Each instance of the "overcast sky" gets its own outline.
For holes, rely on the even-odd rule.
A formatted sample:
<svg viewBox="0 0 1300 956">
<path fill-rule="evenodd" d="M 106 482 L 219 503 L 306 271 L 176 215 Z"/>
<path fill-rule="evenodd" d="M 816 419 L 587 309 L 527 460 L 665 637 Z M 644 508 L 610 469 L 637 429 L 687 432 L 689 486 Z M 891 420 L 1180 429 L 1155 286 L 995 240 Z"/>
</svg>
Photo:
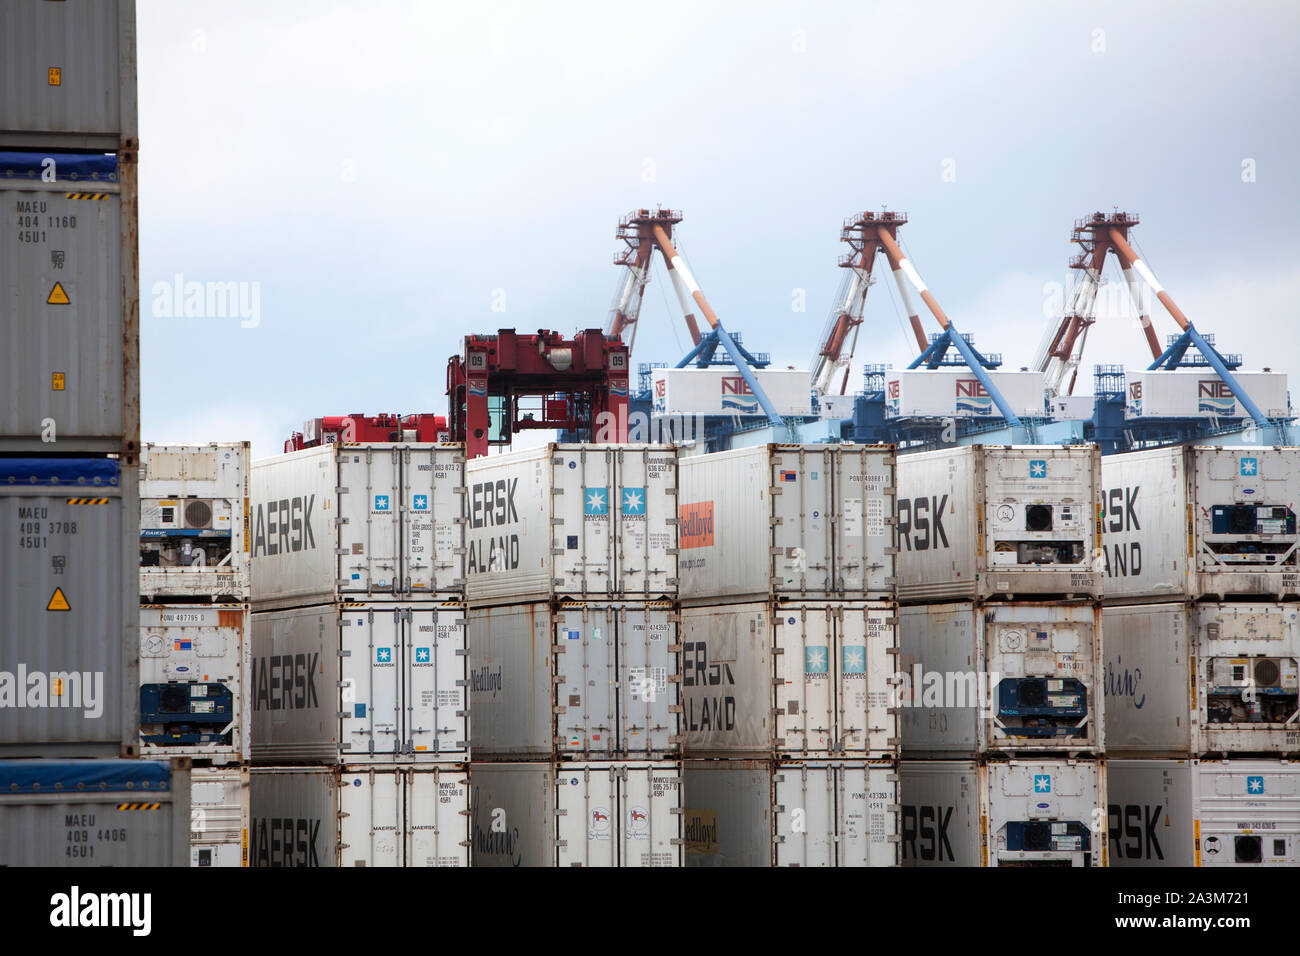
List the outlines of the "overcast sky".
<svg viewBox="0 0 1300 956">
<path fill-rule="evenodd" d="M 614 227 L 626 211 L 658 203 L 683 210 L 678 243 L 723 322 L 780 364 L 807 367 L 840 279 L 838 233 L 845 216 L 880 206 L 909 213 L 902 244 L 955 324 L 1014 367 L 1027 364 L 1068 273 L 1073 220 L 1115 206 L 1143 217 L 1131 238 L 1188 317 L 1253 366 L 1298 371 L 1294 305 L 1300 295 L 1299 5 L 1288 3 L 733 4 L 190 2 L 139 0 L 141 314 L 144 440 L 253 440 L 255 458 L 279 452 L 283 438 L 309 416 L 445 410 L 445 364 L 466 332 L 603 327 L 616 282 Z M 1090 391 L 1092 363 L 1150 361 L 1111 264 L 1079 391 Z M 890 282 L 871 289 L 851 387 L 860 389 L 862 361 L 904 364 L 916 354 Z M 648 288 L 632 362 L 676 361 L 689 341 L 661 268 Z M 188 316 L 171 291 L 181 282 L 242 283 L 246 317 Z M 1162 340 L 1175 323 L 1161 310 L 1153 315 Z"/>
</svg>

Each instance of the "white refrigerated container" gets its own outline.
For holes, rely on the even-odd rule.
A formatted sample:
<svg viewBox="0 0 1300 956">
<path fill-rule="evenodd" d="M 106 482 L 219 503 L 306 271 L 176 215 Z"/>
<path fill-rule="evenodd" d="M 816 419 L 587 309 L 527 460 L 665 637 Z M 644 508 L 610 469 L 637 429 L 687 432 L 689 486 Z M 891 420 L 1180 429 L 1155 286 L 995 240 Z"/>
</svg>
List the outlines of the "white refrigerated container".
<svg viewBox="0 0 1300 956">
<path fill-rule="evenodd" d="M 247 867 L 251 804 L 250 799 L 249 768 L 235 767 L 192 767 L 191 775 L 190 867 Z"/>
</svg>

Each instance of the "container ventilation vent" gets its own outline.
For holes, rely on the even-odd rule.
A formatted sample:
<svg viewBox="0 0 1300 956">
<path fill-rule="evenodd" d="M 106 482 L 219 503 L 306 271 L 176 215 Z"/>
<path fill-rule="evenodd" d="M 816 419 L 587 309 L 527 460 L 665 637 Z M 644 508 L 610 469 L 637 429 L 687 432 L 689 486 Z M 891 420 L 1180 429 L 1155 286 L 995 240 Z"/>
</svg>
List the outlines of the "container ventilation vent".
<svg viewBox="0 0 1300 956">
<path fill-rule="evenodd" d="M 187 528 L 201 529 L 210 528 L 212 524 L 212 509 L 209 502 L 202 500 L 193 500 L 187 502 L 185 506 L 185 519 Z"/>
</svg>

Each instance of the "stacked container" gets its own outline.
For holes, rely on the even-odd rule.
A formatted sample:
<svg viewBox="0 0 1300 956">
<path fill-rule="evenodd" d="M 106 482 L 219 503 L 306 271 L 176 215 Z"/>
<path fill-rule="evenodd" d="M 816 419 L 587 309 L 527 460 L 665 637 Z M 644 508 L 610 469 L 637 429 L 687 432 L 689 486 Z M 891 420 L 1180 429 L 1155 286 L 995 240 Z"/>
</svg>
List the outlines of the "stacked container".
<svg viewBox="0 0 1300 956">
<path fill-rule="evenodd" d="M 469 865 L 469 735 L 465 584 L 464 452 L 459 443 L 329 443 L 254 463 L 247 535 L 252 563 L 252 652 L 249 693 L 252 740 L 250 864 L 254 866 L 463 866 Z"/>
<path fill-rule="evenodd" d="M 680 866 L 682 862 L 681 767 L 682 724 L 680 615 L 678 605 L 677 454 L 673 446 L 551 444 L 537 449 L 476 459 L 467 468 L 465 572 L 470 611 L 474 862 L 476 866 Z"/>
<path fill-rule="evenodd" d="M 1101 461 L 1098 447 L 975 446 L 904 456 L 899 460 L 898 521 L 901 667 L 897 685 L 902 717 L 902 861 L 904 865 L 1105 865 L 1105 768 L 1103 763 L 1101 589 L 1098 513 Z"/>
<path fill-rule="evenodd" d="M 891 698 L 897 655 L 894 534 L 895 460 L 893 446 L 767 445 L 682 459 L 679 499 L 683 724 L 686 765 L 686 863 L 691 866 L 893 866 L 898 861 L 898 712 Z"/>
<path fill-rule="evenodd" d="M 0 531 L 6 552 L 0 558 L 6 619 L 0 633 L 0 713 L 0 771 L 7 836 L 0 840 L 0 865 L 170 864 L 185 859 L 185 846 L 174 837 L 188 816 L 188 771 L 184 764 L 139 760 L 138 603 L 135 580 L 139 435 L 137 176 L 135 13 L 132 0 L 15 1 L 0 8 L 0 33 L 6 44 L 6 90 L 0 106 L 0 202 L 7 218 L 0 250 L 0 285 L 6 292 L 0 367 Z M 59 794 L 94 787 L 95 800 L 70 799 Z M 112 826 L 83 827 L 77 822 L 92 813 Z"/>
<path fill-rule="evenodd" d="M 1299 859 L 1295 758 L 1300 755 L 1300 543 L 1296 510 L 1300 495 L 1300 449 L 1291 447 L 1211 447 L 1179 446 L 1107 457 L 1104 461 L 1103 542 L 1106 575 L 1106 645 L 1107 750 L 1112 760 L 1110 820 L 1125 836 L 1113 841 L 1112 858 L 1117 865 L 1295 865 Z"/>
<path fill-rule="evenodd" d="M 197 866 L 247 866 L 249 800 L 248 767 L 250 752 L 248 719 L 251 639 L 249 548 L 246 525 L 251 461 L 247 442 L 196 445 L 145 444 L 141 452 L 139 557 L 140 631 L 138 647 L 141 752 L 146 756 L 184 756 L 192 759 L 193 819 L 190 861 Z"/>
</svg>

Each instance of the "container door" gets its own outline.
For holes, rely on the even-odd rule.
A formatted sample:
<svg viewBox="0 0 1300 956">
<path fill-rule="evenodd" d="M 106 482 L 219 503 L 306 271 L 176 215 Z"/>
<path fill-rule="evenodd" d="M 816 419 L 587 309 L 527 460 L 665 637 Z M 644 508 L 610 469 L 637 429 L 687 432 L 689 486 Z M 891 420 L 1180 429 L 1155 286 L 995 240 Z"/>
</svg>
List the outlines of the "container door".
<svg viewBox="0 0 1300 956">
<path fill-rule="evenodd" d="M 461 604 L 448 603 L 432 607 L 409 608 L 403 612 L 403 671 L 405 675 L 404 704 L 403 751 L 412 758 L 449 755 L 455 759 L 467 759 L 468 735 L 468 687 L 465 607 Z"/>
<path fill-rule="evenodd" d="M 618 635 L 620 730 L 620 750 L 623 755 L 678 752 L 680 748 L 680 681 L 670 681 L 668 676 L 680 674 L 678 622 L 669 604 L 627 605 L 617 610 Z"/>
<path fill-rule="evenodd" d="M 552 550 L 555 561 L 554 589 L 562 597 L 609 597 L 616 589 L 611 509 L 619 507 L 617 483 L 613 450 L 589 446 L 574 450 L 558 447 L 552 456 Z"/>
<path fill-rule="evenodd" d="M 787 764 L 778 766 L 774 779 L 775 801 L 773 811 L 775 834 L 775 862 L 777 866 L 827 867 L 836 865 L 836 816 L 834 775 L 829 764 Z"/>
<path fill-rule="evenodd" d="M 341 772 L 338 792 L 341 841 L 340 852 L 340 867 L 394 867 L 407 865 L 404 855 L 406 841 L 404 831 L 406 776 L 414 770 L 388 771 L 363 770 L 352 772 Z"/>
<path fill-rule="evenodd" d="M 834 687 L 830 676 L 835 669 L 834 655 L 833 610 L 825 606 L 785 605 L 775 607 L 773 624 L 775 645 L 774 668 L 777 750 L 784 753 L 829 752 L 834 745 L 835 733 Z"/>
<path fill-rule="evenodd" d="M 838 520 L 833 526 L 835 541 L 835 571 L 836 591 L 846 596 L 891 595 L 894 589 L 895 551 L 892 532 L 885 519 L 894 513 L 894 469 L 891 456 L 863 449 L 859 450 L 844 447 L 833 454 L 834 470 L 834 494 L 838 510 Z"/>
<path fill-rule="evenodd" d="M 836 693 L 838 749 L 846 752 L 882 754 L 893 751 L 899 734 L 897 711 L 891 704 L 891 680 L 895 672 L 897 631 L 892 609 L 845 605 L 835 610 L 835 658 L 838 683 Z"/>
<path fill-rule="evenodd" d="M 397 446 L 345 446 L 338 447 L 339 503 L 339 566 L 339 591 L 348 595 L 382 596 L 400 594 L 401 579 L 400 555 L 403 532 L 400 469 L 401 448 Z"/>
<path fill-rule="evenodd" d="M 602 755 L 615 753 L 618 746 L 618 732 L 615 724 L 618 711 L 616 697 L 618 678 L 616 670 L 617 614 L 613 608 L 603 605 L 565 604 L 556 615 L 553 630 L 555 670 L 555 746 L 560 753 L 570 755 Z"/>
<path fill-rule="evenodd" d="M 591 767 L 567 768 L 562 765 L 556 769 L 556 841 L 558 866 L 609 867 L 617 866 L 619 803 L 618 769 L 610 765 Z"/>
<path fill-rule="evenodd" d="M 682 863 L 681 823 L 682 791 L 681 773 L 677 764 L 659 765 L 629 764 L 621 775 L 620 783 L 622 790 L 620 801 L 621 840 L 620 865 L 627 867 L 681 867 Z"/>
<path fill-rule="evenodd" d="M 835 769 L 839 836 L 836 866 L 845 867 L 867 867 L 896 866 L 898 862 L 899 781 L 892 765 L 845 763 Z"/>
<path fill-rule="evenodd" d="M 468 800 L 469 786 L 467 774 L 462 771 L 437 769 L 433 770 L 406 771 L 406 792 L 405 865 L 412 867 L 469 867 Z"/>
<path fill-rule="evenodd" d="M 402 752 L 399 717 L 403 686 L 401 662 L 403 648 L 401 618 L 405 613 L 398 609 L 377 610 L 369 606 L 345 605 L 340 611 L 340 638 L 342 679 L 340 717 L 340 739 L 346 760 L 392 759 Z"/>
<path fill-rule="evenodd" d="M 402 511 L 404 523 L 405 543 L 400 590 L 415 597 L 446 595 L 460 590 L 464 584 L 464 460 L 457 450 L 437 447 L 403 448 L 402 455 Z M 506 506 L 513 510 L 513 501 Z"/>
<path fill-rule="evenodd" d="M 775 523 L 773 530 L 772 559 L 773 588 L 778 593 L 807 595 L 814 597 L 828 594 L 833 585 L 831 529 L 834 523 L 832 488 L 833 451 L 809 451 L 800 446 L 775 446 L 770 458 L 772 503 Z"/>
<path fill-rule="evenodd" d="M 616 519 L 618 594 L 652 599 L 676 593 L 677 565 L 677 459 L 675 449 L 620 448 L 617 452 L 617 506 Z"/>
</svg>

